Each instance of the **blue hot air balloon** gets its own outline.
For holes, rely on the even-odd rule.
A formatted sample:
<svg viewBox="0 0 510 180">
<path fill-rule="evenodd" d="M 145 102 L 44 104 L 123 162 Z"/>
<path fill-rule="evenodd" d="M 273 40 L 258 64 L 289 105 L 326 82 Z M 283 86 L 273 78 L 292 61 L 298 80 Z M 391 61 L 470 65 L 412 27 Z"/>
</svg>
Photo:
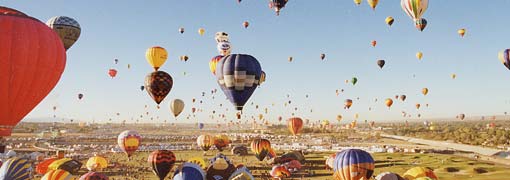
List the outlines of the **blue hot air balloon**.
<svg viewBox="0 0 510 180">
<path fill-rule="evenodd" d="M 217 81 L 219 85 L 227 97 L 233 104 L 237 110 L 242 111 L 243 107 L 248 100 L 256 89 L 261 77 L 262 72 L 260 64 L 257 59 L 250 55 L 240 54 L 231 54 L 223 58 L 217 63 L 216 72 Z"/>
<path fill-rule="evenodd" d="M 9 159 L 7 161 L 3 163 L 2 167 L 0 169 L 0 179 L 5 180 L 10 180 L 27 179 L 31 179 L 32 170 L 31 165 L 31 163 L 27 160 L 29 159 L 21 158 L 15 158 L 17 157 Z"/>
<path fill-rule="evenodd" d="M 337 153 L 335 158 L 333 167 L 334 171 L 334 179 L 353 180 L 365 179 L 369 179 L 373 176 L 375 166 L 374 161 L 370 154 L 368 152 L 358 149 L 348 149 Z"/>
<path fill-rule="evenodd" d="M 183 165 L 176 169 L 174 175 L 173 180 L 205 180 L 206 175 L 202 168 L 198 165 L 193 163 L 185 162 Z"/>
<path fill-rule="evenodd" d="M 199 123 L 198 126 L 199 129 L 203 129 L 204 127 L 204 123 Z"/>
</svg>

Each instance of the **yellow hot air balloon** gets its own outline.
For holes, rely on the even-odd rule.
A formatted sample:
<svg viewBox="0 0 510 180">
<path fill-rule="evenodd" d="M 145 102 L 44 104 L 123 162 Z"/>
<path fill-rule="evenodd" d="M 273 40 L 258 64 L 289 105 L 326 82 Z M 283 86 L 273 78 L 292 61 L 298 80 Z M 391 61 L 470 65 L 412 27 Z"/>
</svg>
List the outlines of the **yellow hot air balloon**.
<svg viewBox="0 0 510 180">
<path fill-rule="evenodd" d="M 168 53 L 167 52 L 163 47 L 155 46 L 154 47 L 148 48 L 146 52 L 146 57 L 147 61 L 155 70 L 156 71 L 165 63 L 168 57 Z"/>
<path fill-rule="evenodd" d="M 419 60 L 421 60 L 423 56 L 423 53 L 422 52 L 418 52 L 417 51 L 416 56 L 418 59 Z"/>
<path fill-rule="evenodd" d="M 208 165 L 208 161 L 205 161 L 204 158 L 200 157 L 193 157 L 189 159 L 188 160 L 187 162 L 193 163 L 199 165 L 201 168 L 205 170 L 206 168 L 207 170 Z"/>
<path fill-rule="evenodd" d="M 422 92 L 423 95 L 427 95 L 429 91 L 428 88 L 424 88 L 423 87 Z"/>
<path fill-rule="evenodd" d="M 362 0 L 354 0 L 354 2 L 356 5 L 360 5 L 362 2 Z"/>
<path fill-rule="evenodd" d="M 199 35 L 203 36 L 205 33 L 205 29 L 203 28 L 199 28 L 198 32 L 199 34 Z"/>
<path fill-rule="evenodd" d="M 464 29 L 460 29 L 457 31 L 460 36 L 463 37 L 464 37 L 464 36 L 466 32 L 466 30 Z"/>
<path fill-rule="evenodd" d="M 379 1 L 380 0 L 367 0 L 368 3 L 370 7 L 371 7 L 374 11 L 376 7 Z"/>
<path fill-rule="evenodd" d="M 392 104 L 393 104 L 393 100 L 391 98 L 387 98 L 385 101 L 386 106 L 389 108 L 391 108 Z"/>
<path fill-rule="evenodd" d="M 394 22 L 394 18 L 392 16 L 388 16 L 385 20 L 386 24 L 387 24 L 391 27 Z"/>
<path fill-rule="evenodd" d="M 89 158 L 87 162 L 86 161 L 86 166 L 89 171 L 99 171 L 106 168 L 108 164 L 108 162 L 104 157 L 98 156 L 94 156 L 90 158 Z"/>
<path fill-rule="evenodd" d="M 454 79 L 456 79 L 456 74 L 454 72 L 452 75 L 451 73 L 451 78 Z"/>
</svg>

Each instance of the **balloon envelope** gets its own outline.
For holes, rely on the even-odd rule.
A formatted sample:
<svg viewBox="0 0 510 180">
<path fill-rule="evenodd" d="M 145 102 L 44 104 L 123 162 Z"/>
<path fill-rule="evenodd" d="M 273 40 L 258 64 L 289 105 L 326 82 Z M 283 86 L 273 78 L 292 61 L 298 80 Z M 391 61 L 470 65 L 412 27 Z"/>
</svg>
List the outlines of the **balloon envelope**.
<svg viewBox="0 0 510 180">
<path fill-rule="evenodd" d="M 74 19 L 69 17 L 63 16 L 55 16 L 47 21 L 46 24 L 51 28 L 58 34 L 61 39 L 66 50 L 70 48 L 78 39 L 81 33 L 81 28 L 78 22 Z"/>
</svg>

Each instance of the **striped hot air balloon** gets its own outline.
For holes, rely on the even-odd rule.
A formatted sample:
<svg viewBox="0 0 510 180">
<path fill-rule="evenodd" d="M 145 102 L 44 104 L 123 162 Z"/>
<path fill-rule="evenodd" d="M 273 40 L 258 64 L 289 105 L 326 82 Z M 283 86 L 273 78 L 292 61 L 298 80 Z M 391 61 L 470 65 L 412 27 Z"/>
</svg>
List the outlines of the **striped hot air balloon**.
<svg viewBox="0 0 510 180">
<path fill-rule="evenodd" d="M 0 179 L 5 180 L 20 180 L 31 179 L 32 170 L 31 165 L 31 164 L 28 159 L 24 158 L 19 158 L 15 157 L 9 159 L 3 163 L 0 169 Z"/>
<path fill-rule="evenodd" d="M 160 180 L 166 179 L 165 178 L 172 169 L 176 161 L 176 159 L 175 155 L 172 151 L 166 150 L 157 150 L 153 152 L 149 155 L 148 160 L 147 160 L 151 167 L 154 174 L 159 177 Z"/>
<path fill-rule="evenodd" d="M 414 167 L 405 172 L 403 176 L 405 178 L 411 180 L 419 178 L 425 178 L 425 177 L 429 178 L 433 180 L 437 180 L 439 178 L 435 175 L 434 171 L 428 168 L 420 167 Z"/>
<path fill-rule="evenodd" d="M 428 0 L 401 0 L 401 6 L 404 11 L 409 17 L 415 21 L 420 19 L 427 9 L 428 7 Z"/>
<path fill-rule="evenodd" d="M 289 118 L 287 121 L 289 131 L 295 136 L 300 132 L 303 127 L 303 120 L 301 118 L 297 117 L 291 117 L 293 118 Z"/>
<path fill-rule="evenodd" d="M 251 144 L 251 149 L 252 151 L 255 155 L 258 160 L 261 161 L 267 156 L 272 148 L 271 149 L 271 144 L 269 140 L 265 139 L 257 138 L 258 139 L 254 139 Z"/>
<path fill-rule="evenodd" d="M 213 144 L 214 146 L 214 137 L 210 135 L 200 135 L 197 139 L 197 143 L 200 148 L 204 151 L 208 151 Z"/>
<path fill-rule="evenodd" d="M 369 179 L 371 178 L 375 168 L 374 161 L 372 157 L 368 152 L 358 149 L 348 149 L 337 153 L 335 158 L 333 167 L 334 171 L 333 177 L 337 180 L 352 180 Z"/>
<path fill-rule="evenodd" d="M 42 180 L 74 180 L 75 178 L 72 174 L 62 169 L 58 169 L 56 170 L 52 170 L 46 173 L 41 179 Z"/>
</svg>

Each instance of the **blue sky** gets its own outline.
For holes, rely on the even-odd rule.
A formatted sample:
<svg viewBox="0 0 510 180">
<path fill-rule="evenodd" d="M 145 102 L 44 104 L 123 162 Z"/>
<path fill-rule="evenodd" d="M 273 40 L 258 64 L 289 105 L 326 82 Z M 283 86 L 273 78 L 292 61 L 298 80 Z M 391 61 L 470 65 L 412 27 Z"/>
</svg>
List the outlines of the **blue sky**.
<svg viewBox="0 0 510 180">
<path fill-rule="evenodd" d="M 268 120 L 275 121 L 277 116 L 290 117 L 294 107 L 299 107 L 295 115 L 314 120 L 334 120 L 337 114 L 342 114 L 346 122 L 352 120 L 355 113 L 359 113 L 360 119 L 379 122 L 390 120 L 406 120 L 400 116 L 402 109 L 414 115 L 421 113 L 422 118 L 454 117 L 461 112 L 469 116 L 501 114 L 509 109 L 510 98 L 505 95 L 510 88 L 510 72 L 497 60 L 497 52 L 506 48 L 508 25 L 504 19 L 510 1 L 502 0 L 492 1 L 430 0 L 429 8 L 424 15 L 429 24 L 423 33 L 416 30 L 412 21 L 402 10 L 398 0 L 382 1 L 373 12 L 365 1 L 358 7 L 350 0 L 327 0 L 315 1 L 291 0 L 278 16 L 267 6 L 267 1 L 255 0 L 245 0 L 239 5 L 236 0 L 136 1 L 67 1 L 61 0 L 47 1 L 3 0 L 2 5 L 20 10 L 44 22 L 51 17 L 61 15 L 75 18 L 82 27 L 81 37 L 67 53 L 67 67 L 57 87 L 25 118 L 45 118 L 53 116 L 52 106 L 57 106 L 56 115 L 60 118 L 71 118 L 82 121 L 104 122 L 110 118 L 117 122 L 124 120 L 132 122 L 147 111 L 151 114 L 140 120 L 148 123 L 153 116 L 159 123 L 166 119 L 173 122 L 217 122 L 208 118 L 209 112 L 226 113 L 229 119 L 234 119 L 234 109 L 224 96 L 209 70 L 208 61 L 217 54 L 214 33 L 218 31 L 229 32 L 234 53 L 251 54 L 260 61 L 263 69 L 268 75 L 266 83 L 257 89 L 245 108 L 246 120 L 263 112 L 263 107 L 269 107 Z M 146 92 L 141 92 L 139 88 L 143 83 L 145 75 L 152 70 L 144 58 L 146 48 L 157 45 L 168 49 L 169 59 L 161 69 L 174 76 L 174 87 L 158 111 Z M 173 97 L 185 100 L 186 108 L 177 121 L 169 114 L 168 103 Z M 405 103 L 396 100 L 390 111 L 384 105 L 384 100 L 399 94 L 408 95 Z M 186 115 L 190 113 L 192 107 L 203 108 L 204 112 L 189 121 L 185 121 Z M 343 110 L 343 101 L 347 98 L 354 99 L 354 104 L 350 110 Z M 107 72 L 109 68 L 116 68 L 119 72 L 115 79 L 108 78 Z M 350 79 L 354 76 L 360 80 L 356 86 L 345 84 L 343 80 Z M 390 29 L 383 20 L 388 16 L 394 16 L 395 22 Z M 386 65 L 381 71 L 376 64 L 377 59 L 386 59 Z M 467 33 L 463 39 L 456 34 L 459 28 L 467 28 Z M 208 93 L 216 87 L 219 91 L 213 101 Z M 430 104 L 429 108 L 415 109 L 415 103 Z M 193 97 L 205 101 L 202 105 L 190 103 Z M 430 93 L 425 97 L 420 93 L 423 87 L 429 87 Z M 197 31 L 201 26 L 207 30 L 205 36 L 199 36 Z M 425 54 L 420 62 L 414 56 L 419 50 Z M 186 62 L 178 61 L 180 55 L 188 55 L 190 59 Z M 241 27 L 244 21 L 251 22 L 248 30 Z M 288 101 L 287 93 L 292 101 L 290 106 L 284 107 L 283 103 Z M 346 89 L 339 96 L 335 95 L 335 89 Z M 78 92 L 86 95 L 82 101 L 77 100 Z M 377 40 L 377 48 L 370 47 L 371 40 Z M 180 26 L 186 28 L 183 35 L 177 31 Z M 260 110 L 250 105 L 251 101 L 261 106 Z M 324 62 L 319 59 L 321 53 L 327 54 Z M 291 64 L 286 60 L 290 55 L 295 59 Z M 452 73 L 457 73 L 457 80 L 449 78 Z M 207 93 L 207 97 L 200 97 L 203 90 Z M 116 58 L 121 61 L 116 65 L 112 62 Z M 131 64 L 131 69 L 127 70 L 127 64 Z"/>
</svg>

